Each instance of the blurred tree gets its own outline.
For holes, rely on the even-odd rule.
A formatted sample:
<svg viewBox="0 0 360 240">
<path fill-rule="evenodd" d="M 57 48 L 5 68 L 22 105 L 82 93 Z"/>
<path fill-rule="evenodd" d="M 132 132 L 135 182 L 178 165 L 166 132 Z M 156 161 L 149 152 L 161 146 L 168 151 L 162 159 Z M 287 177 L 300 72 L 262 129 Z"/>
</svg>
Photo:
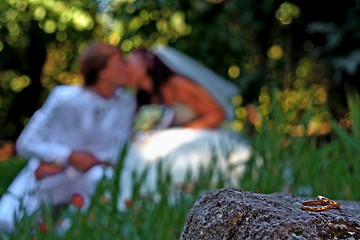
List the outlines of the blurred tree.
<svg viewBox="0 0 360 240">
<path fill-rule="evenodd" d="M 149 47 L 156 43 L 169 44 L 193 57 L 239 86 L 245 103 L 256 102 L 264 85 L 290 89 L 307 96 L 311 91 L 318 92 L 322 102 L 329 100 L 338 115 L 344 115 L 346 111 L 342 103 L 343 95 L 339 93 L 345 82 L 358 87 L 358 66 L 360 62 L 360 51 L 358 47 L 360 18 L 359 16 L 360 0 L 345 0 L 340 3 L 325 1 L 241 0 L 186 0 L 182 1 L 168 0 L 46 0 L 1 0 L 0 5 L 0 125 L 0 139 L 15 139 L 30 116 L 42 102 L 49 89 L 57 84 L 82 82 L 76 71 L 76 57 L 78 52 L 89 40 L 100 39 L 118 46 L 125 52 L 141 46 Z M 332 95 L 328 98 L 324 91 Z"/>
<path fill-rule="evenodd" d="M 238 84 L 242 91 L 246 103 L 256 100 L 261 88 L 265 83 L 279 85 L 287 88 L 291 86 L 293 81 L 292 76 L 296 67 L 295 63 L 305 56 L 309 55 L 309 51 L 305 51 L 303 46 L 306 40 L 305 28 L 300 6 L 280 0 L 263 0 L 259 1 L 247 0 L 242 1 L 230 0 L 194 0 L 180 1 L 166 0 L 158 1 L 152 0 L 148 1 L 142 0 L 130 1 L 111 1 L 110 8 L 111 13 L 119 24 L 123 27 L 120 37 L 123 50 L 128 51 L 141 45 L 149 46 L 155 42 L 172 45 L 181 50 Z"/>
<path fill-rule="evenodd" d="M 44 100 L 40 97 L 50 86 L 60 82 L 60 74 L 71 70 L 74 54 L 83 43 L 94 37 L 93 31 L 96 27 L 95 16 L 97 12 L 96 7 L 92 0 L 60 1 L 49 0 L 45 1 L 37 0 L 2 0 L 0 4 L 0 77 L 1 81 L 0 92 L 0 139 L 16 139 L 27 120 Z M 44 64 L 47 60 L 47 72 L 43 76 Z M 51 49 L 57 49 L 56 55 L 51 55 Z M 51 77 L 51 82 L 45 81 Z"/>
<path fill-rule="evenodd" d="M 360 0 L 346 0 L 341 3 L 324 1 L 305 1 L 261 0 L 257 1 L 249 0 L 186 0 L 182 1 L 166 0 L 159 0 L 117 1 L 113 0 L 110 5 L 111 13 L 123 28 L 120 42 L 124 50 L 128 51 L 139 45 L 149 46 L 154 42 L 170 44 L 185 52 L 239 85 L 246 103 L 256 100 L 263 85 L 280 87 L 284 89 L 301 86 L 308 88 L 315 84 L 321 85 L 332 94 L 330 98 L 330 106 L 342 116 L 346 111 L 343 105 L 334 105 L 346 100 L 344 95 L 337 96 L 346 82 L 352 85 L 358 85 L 358 66 L 360 62 L 360 52 L 356 44 L 359 37 L 360 18 L 358 13 L 360 6 Z M 331 90 L 336 89 L 336 93 Z"/>
<path fill-rule="evenodd" d="M 331 81 L 328 91 L 330 96 L 329 103 L 333 114 L 338 117 L 344 116 L 347 112 L 346 88 L 349 87 L 356 91 L 360 91 L 360 80 L 359 82 L 360 73 L 359 69 L 360 63 L 360 49 L 358 43 L 360 39 L 360 0 L 346 0 L 341 3 L 326 1 L 316 1 L 312 2 L 300 1 L 303 7 L 303 12 L 304 18 L 302 20 L 308 41 L 312 45 L 313 49 L 310 56 L 316 59 L 321 59 L 329 74 Z"/>
</svg>

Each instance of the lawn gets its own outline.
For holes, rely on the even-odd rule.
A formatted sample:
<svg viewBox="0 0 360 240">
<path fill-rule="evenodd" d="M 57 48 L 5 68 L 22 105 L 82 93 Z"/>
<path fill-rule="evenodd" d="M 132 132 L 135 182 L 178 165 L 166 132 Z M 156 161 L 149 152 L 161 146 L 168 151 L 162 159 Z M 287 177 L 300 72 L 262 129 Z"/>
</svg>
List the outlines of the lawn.
<svg viewBox="0 0 360 240">
<path fill-rule="evenodd" d="M 276 106 L 276 101 L 269 116 L 272 121 L 263 121 L 261 127 L 248 138 L 253 152 L 242 179 L 234 187 L 261 193 L 286 192 L 300 196 L 315 197 L 321 195 L 337 200 L 360 200 L 360 176 L 359 171 L 360 141 L 360 98 L 356 95 L 349 96 L 350 117 L 352 124 L 352 129 L 341 128 L 335 121 L 331 120 L 332 132 L 325 137 L 303 135 L 294 137 L 285 132 L 280 126 L 284 125 L 284 115 Z M 54 214 L 51 208 L 45 206 L 42 212 L 43 222 L 39 223 L 35 216 L 25 216 L 18 225 L 16 232 L 11 235 L 2 235 L 2 239 L 158 239 L 178 239 L 184 226 L 187 214 L 197 199 L 205 192 L 229 186 L 225 179 L 221 179 L 215 184 L 210 181 L 215 173 L 215 169 L 204 169 L 199 181 L 186 184 L 182 186 L 172 184 L 171 176 L 165 173 L 157 182 L 157 192 L 144 194 L 139 190 L 144 182 L 145 176 L 138 177 L 134 186 L 135 194 L 131 202 L 127 203 L 128 208 L 124 211 L 118 211 L 116 206 L 119 193 L 119 175 L 111 179 L 104 178 L 100 183 L 90 206 L 87 210 L 82 209 L 81 204 L 77 207 L 72 204 L 62 207 Z M 1 164 L 1 186 L 3 190 L 9 179 L 23 165 L 24 161 L 20 159 Z M 306 126 L 310 108 L 303 113 L 299 121 Z M 117 173 L 121 168 L 122 156 L 117 167 Z"/>
</svg>

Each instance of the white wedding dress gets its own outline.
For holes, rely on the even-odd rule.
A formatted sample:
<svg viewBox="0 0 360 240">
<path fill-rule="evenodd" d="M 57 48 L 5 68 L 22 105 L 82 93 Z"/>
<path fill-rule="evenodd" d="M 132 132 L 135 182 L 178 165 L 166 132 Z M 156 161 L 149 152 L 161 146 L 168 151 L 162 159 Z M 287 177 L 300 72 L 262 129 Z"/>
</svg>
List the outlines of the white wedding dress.
<svg viewBox="0 0 360 240">
<path fill-rule="evenodd" d="M 199 174 L 201 169 L 209 167 L 218 170 L 228 183 L 228 186 L 236 187 L 239 183 L 251 154 L 251 150 L 244 136 L 229 130 L 220 129 L 194 129 L 178 127 L 198 117 L 188 107 L 179 103 L 170 106 L 173 112 L 172 121 L 173 126 L 168 128 L 169 118 L 164 117 L 166 124 L 159 124 L 161 127 L 151 131 L 136 134 L 130 145 L 121 176 L 121 192 L 119 200 L 119 208 L 124 209 L 126 200 L 132 197 L 132 177 L 134 172 L 139 176 L 144 170 L 148 171 L 143 191 L 156 191 L 156 181 L 158 177 L 158 165 L 160 164 L 170 175 L 174 184 L 181 184 L 186 185 L 191 183 L 184 181 L 201 181 Z M 165 64 L 175 72 L 187 77 L 206 89 L 223 108 L 226 113 L 228 123 L 234 119 L 234 110 L 231 105 L 231 97 L 239 93 L 237 87 L 182 53 L 170 47 L 156 47 L 153 51 Z M 191 171 L 191 180 L 186 178 Z"/>
<path fill-rule="evenodd" d="M 164 171 L 170 174 L 173 184 L 182 185 L 191 184 L 187 178 L 188 174 L 191 173 L 191 182 L 201 180 L 199 175 L 200 169 L 212 168 L 219 172 L 226 182 L 228 186 L 236 187 L 241 179 L 247 162 L 250 157 L 251 150 L 244 136 L 235 133 L 228 130 L 216 129 L 195 129 L 179 127 L 172 127 L 164 129 L 158 129 L 140 134 L 136 135 L 130 144 L 121 175 L 121 195 L 119 201 L 119 208 L 124 209 L 126 200 L 131 199 L 132 195 L 132 177 L 134 172 L 139 177 L 143 171 L 147 170 L 146 186 L 142 188 L 145 191 L 156 191 L 156 183 L 158 176 L 158 164 L 162 165 Z"/>
</svg>

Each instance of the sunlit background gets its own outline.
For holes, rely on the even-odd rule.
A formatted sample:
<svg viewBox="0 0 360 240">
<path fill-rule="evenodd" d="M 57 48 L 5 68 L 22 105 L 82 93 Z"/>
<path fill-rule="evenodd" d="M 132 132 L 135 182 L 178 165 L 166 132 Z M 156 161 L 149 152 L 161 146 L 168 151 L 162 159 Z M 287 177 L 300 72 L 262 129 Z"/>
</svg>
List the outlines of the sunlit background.
<svg viewBox="0 0 360 240">
<path fill-rule="evenodd" d="M 52 87 L 59 84 L 82 84 L 82 79 L 78 73 L 77 56 L 89 41 L 99 39 L 119 47 L 125 54 L 134 49 L 143 46 L 148 47 L 158 43 L 171 45 L 183 51 L 236 84 L 241 89 L 241 95 L 234 97 L 231 102 L 235 108 L 236 120 L 230 124 L 234 131 L 249 133 L 260 130 L 262 123 L 266 121 L 292 136 L 315 136 L 328 135 L 332 130 L 328 117 L 335 117 L 342 127 L 351 128 L 343 93 L 345 81 L 355 85 L 351 81 L 357 76 L 357 66 L 360 61 L 360 54 L 358 50 L 343 46 L 345 42 L 353 43 L 355 36 L 346 36 L 360 24 L 359 20 L 352 21 L 352 25 L 342 29 L 346 22 L 333 18 L 332 11 L 350 18 L 356 13 L 359 1 L 348 2 L 343 7 L 332 10 L 320 17 L 321 4 L 284 1 L 238 1 L 234 0 L 180 1 L 164 0 L 160 1 L 108 0 L 74 0 L 70 1 L 42 0 L 3 0 L 0 4 L 0 123 L 2 127 L 0 133 L 0 140 L 15 140 L 32 113 L 39 107 Z M 278 126 L 273 123 L 270 114 L 273 110 L 274 98 L 282 104 L 278 107 L 285 122 Z M 312 115 L 304 121 L 303 110 L 311 108 Z"/>
</svg>

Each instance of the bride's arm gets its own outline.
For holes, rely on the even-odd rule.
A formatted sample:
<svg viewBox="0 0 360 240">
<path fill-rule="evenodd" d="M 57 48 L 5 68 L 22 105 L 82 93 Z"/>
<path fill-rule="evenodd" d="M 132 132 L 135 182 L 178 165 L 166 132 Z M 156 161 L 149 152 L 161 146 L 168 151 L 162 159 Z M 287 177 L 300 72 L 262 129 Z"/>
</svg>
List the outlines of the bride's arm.
<svg viewBox="0 0 360 240">
<path fill-rule="evenodd" d="M 218 104 L 214 98 L 203 88 L 192 81 L 179 75 L 175 75 L 177 76 L 172 77 L 169 83 L 168 87 L 171 88 L 171 93 L 172 91 L 174 101 L 178 101 L 183 103 L 196 112 L 199 117 L 192 121 L 186 124 L 185 127 L 194 128 L 215 128 L 219 126 L 225 118 L 225 113 L 220 104 Z"/>
</svg>

